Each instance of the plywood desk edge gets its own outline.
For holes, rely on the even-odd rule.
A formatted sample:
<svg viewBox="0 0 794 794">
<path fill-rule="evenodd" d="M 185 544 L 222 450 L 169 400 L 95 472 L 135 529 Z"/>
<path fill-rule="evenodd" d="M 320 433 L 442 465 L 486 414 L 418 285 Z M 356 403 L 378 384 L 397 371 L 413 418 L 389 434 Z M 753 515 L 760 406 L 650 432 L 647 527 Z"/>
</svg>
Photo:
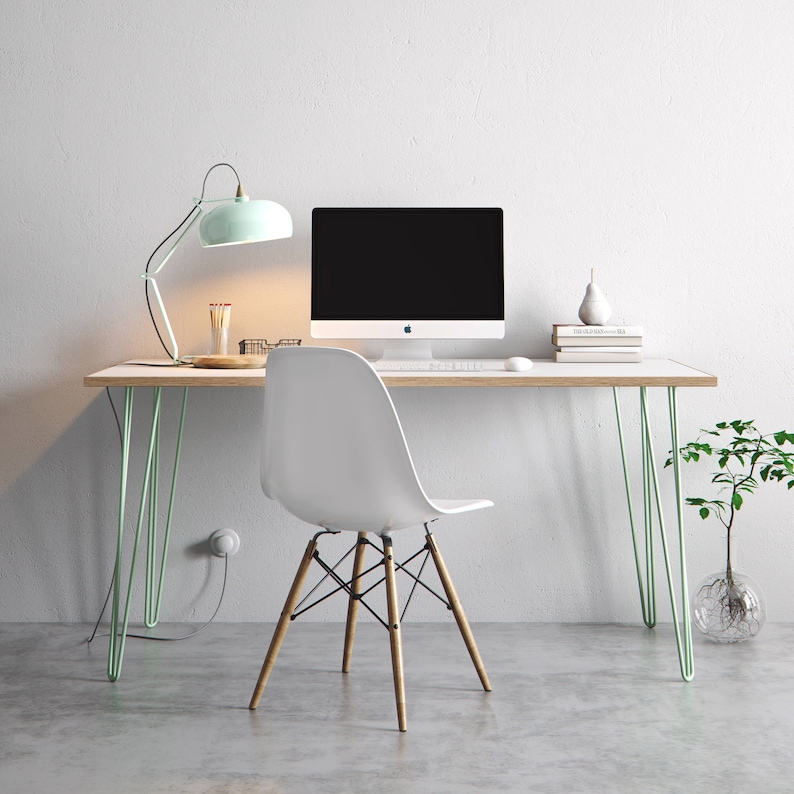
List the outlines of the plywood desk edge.
<svg viewBox="0 0 794 794">
<path fill-rule="evenodd" d="M 438 374 L 430 373 L 397 375 L 381 374 L 385 386 L 404 387 L 410 386 L 471 387 L 535 387 L 539 388 L 556 387 L 581 387 L 585 388 L 604 387 L 717 387 L 718 377 L 673 360 L 660 359 L 651 361 L 667 361 L 687 370 L 678 374 L 668 375 L 651 375 L 633 372 L 631 368 L 635 364 L 622 364 L 626 374 L 565 374 L 567 368 L 565 364 L 559 364 L 548 361 L 552 368 L 560 367 L 560 374 L 540 374 L 534 369 L 524 373 L 497 373 L 493 375 L 483 372 L 476 375 L 453 373 Z M 598 364 L 587 364 L 586 367 L 598 367 Z"/>
<path fill-rule="evenodd" d="M 547 371 L 541 374 L 536 368 L 525 373 L 490 372 L 466 373 L 413 373 L 397 374 L 381 373 L 382 380 L 387 387 L 525 387 L 672 387 L 717 387 L 717 377 L 687 365 L 670 360 L 676 367 L 684 370 L 671 374 L 645 374 L 632 370 L 633 364 L 620 365 L 620 374 L 583 373 L 571 374 L 571 366 L 544 361 L 542 363 Z M 266 378 L 266 370 L 199 370 L 189 367 L 141 367 L 137 370 L 131 369 L 137 365 L 119 364 L 83 377 L 83 385 L 87 387 L 159 386 L 166 387 L 264 387 Z M 596 363 L 585 367 L 598 367 Z M 554 373 L 559 366 L 559 374 Z"/>
<path fill-rule="evenodd" d="M 132 378 L 110 372 L 111 368 L 83 377 L 83 385 L 87 387 L 122 387 L 126 386 L 145 387 L 239 387 L 243 386 L 258 387 L 263 387 L 265 383 L 265 375 L 264 370 L 257 370 L 260 375 L 252 375 L 250 371 L 243 372 L 234 370 L 226 370 L 223 375 L 214 378 L 188 373 L 175 372 L 169 375 L 151 374 L 142 373 Z"/>
</svg>

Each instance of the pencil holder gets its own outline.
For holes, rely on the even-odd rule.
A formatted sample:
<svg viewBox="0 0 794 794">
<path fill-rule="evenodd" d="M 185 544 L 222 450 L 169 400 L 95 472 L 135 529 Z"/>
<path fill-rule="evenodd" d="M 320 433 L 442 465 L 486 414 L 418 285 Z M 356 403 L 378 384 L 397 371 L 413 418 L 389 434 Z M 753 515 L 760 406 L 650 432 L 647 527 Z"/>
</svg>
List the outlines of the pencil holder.
<svg viewBox="0 0 794 794">
<path fill-rule="evenodd" d="M 224 327 L 211 327 L 208 353 L 211 355 L 229 355 L 229 326 Z"/>
</svg>

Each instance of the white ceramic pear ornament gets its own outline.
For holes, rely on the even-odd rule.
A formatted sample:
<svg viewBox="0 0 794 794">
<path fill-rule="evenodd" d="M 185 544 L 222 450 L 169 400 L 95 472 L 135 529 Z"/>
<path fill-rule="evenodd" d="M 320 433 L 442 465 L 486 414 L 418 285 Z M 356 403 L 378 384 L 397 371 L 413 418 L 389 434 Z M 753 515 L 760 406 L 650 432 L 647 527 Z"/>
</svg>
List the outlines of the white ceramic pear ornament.
<svg viewBox="0 0 794 794">
<path fill-rule="evenodd" d="M 612 310 L 605 297 L 602 291 L 594 281 L 594 270 L 591 269 L 591 281 L 587 286 L 585 296 L 578 312 L 579 319 L 586 325 L 605 325 L 609 320 L 612 314 Z"/>
</svg>

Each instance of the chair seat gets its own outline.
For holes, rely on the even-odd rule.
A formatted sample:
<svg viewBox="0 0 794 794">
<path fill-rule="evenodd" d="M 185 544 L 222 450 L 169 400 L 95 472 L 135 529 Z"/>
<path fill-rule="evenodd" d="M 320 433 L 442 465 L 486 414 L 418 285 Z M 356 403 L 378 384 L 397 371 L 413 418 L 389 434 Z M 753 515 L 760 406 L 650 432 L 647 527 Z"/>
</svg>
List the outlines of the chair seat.
<svg viewBox="0 0 794 794">
<path fill-rule="evenodd" d="M 382 536 L 404 529 L 416 527 L 431 522 L 444 515 L 457 514 L 494 506 L 492 501 L 484 499 L 444 499 L 436 500 L 428 499 L 426 505 L 418 507 L 415 511 L 402 510 L 396 514 L 375 513 L 368 511 L 343 510 L 337 515 L 329 515 L 322 519 L 316 521 L 317 525 L 332 531 L 369 532 Z"/>
<path fill-rule="evenodd" d="M 438 499 L 430 498 L 429 501 L 438 509 L 440 514 L 452 514 L 461 513 L 495 506 L 492 501 L 485 499 Z"/>
</svg>

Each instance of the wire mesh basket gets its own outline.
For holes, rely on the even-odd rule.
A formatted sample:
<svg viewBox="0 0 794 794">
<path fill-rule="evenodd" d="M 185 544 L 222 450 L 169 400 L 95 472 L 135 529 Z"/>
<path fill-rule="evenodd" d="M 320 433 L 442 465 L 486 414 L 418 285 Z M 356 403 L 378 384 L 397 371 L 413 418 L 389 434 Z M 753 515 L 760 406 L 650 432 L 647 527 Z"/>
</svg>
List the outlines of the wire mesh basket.
<svg viewBox="0 0 794 794">
<path fill-rule="evenodd" d="M 272 350 L 278 347 L 293 346 L 300 346 L 302 339 L 282 338 L 276 343 L 270 343 L 265 339 L 244 339 L 239 342 L 239 351 L 241 355 L 266 355 Z"/>
</svg>

